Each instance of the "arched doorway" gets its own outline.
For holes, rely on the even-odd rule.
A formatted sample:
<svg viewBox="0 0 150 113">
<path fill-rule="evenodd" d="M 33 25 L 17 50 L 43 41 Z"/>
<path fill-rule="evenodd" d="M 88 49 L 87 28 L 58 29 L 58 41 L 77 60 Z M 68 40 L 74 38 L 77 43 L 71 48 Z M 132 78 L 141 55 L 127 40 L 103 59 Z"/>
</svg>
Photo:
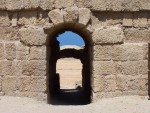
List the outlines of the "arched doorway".
<svg viewBox="0 0 150 113">
<path fill-rule="evenodd" d="M 92 64 L 91 60 L 92 56 L 92 51 L 91 47 L 92 47 L 91 43 L 90 34 L 88 31 L 84 30 L 84 28 L 80 27 L 78 28 L 77 26 L 75 27 L 69 24 L 70 25 L 64 24 L 56 26 L 51 30 L 47 39 L 47 49 L 48 67 L 48 76 L 47 80 L 48 98 L 49 103 L 55 104 L 87 104 L 91 102 L 92 95 L 91 92 L 91 70 Z M 60 75 L 57 73 L 56 68 L 57 63 L 58 59 L 63 58 L 70 58 L 70 57 L 78 59 L 81 61 L 83 66 L 82 71 L 82 92 L 80 92 L 77 94 L 79 96 L 74 96 L 73 98 L 68 101 L 67 100 L 68 98 L 69 96 L 73 95 L 74 92 L 70 93 L 67 93 L 70 95 L 66 98 L 61 95 L 62 90 L 60 90 L 60 80 L 59 82 Z M 80 50 L 72 49 L 68 49 L 60 50 L 60 48 L 59 43 L 57 39 L 58 35 L 65 32 L 66 31 L 71 31 L 75 33 L 76 33 L 82 37 L 85 43 L 85 47 L 84 48 Z M 64 101 L 65 100 L 70 103 L 61 103 L 62 101 L 62 97 Z M 74 103 L 72 99 L 78 100 L 77 101 L 77 103 L 76 102 Z M 81 102 L 81 98 L 83 99 Z M 80 93 L 82 94 L 80 95 L 79 93 Z M 63 94 L 65 94 L 64 92 Z"/>
</svg>

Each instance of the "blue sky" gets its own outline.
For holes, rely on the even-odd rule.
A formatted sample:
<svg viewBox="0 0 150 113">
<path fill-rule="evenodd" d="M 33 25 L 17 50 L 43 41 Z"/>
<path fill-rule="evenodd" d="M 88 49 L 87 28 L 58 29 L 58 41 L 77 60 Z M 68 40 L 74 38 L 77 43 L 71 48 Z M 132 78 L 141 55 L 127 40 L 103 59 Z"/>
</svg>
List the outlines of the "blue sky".
<svg viewBox="0 0 150 113">
<path fill-rule="evenodd" d="M 77 34 L 70 31 L 67 31 L 59 35 L 57 39 L 60 43 L 60 46 L 66 45 L 70 45 L 83 46 L 85 45 L 84 41 L 81 36 L 80 36 Z"/>
</svg>

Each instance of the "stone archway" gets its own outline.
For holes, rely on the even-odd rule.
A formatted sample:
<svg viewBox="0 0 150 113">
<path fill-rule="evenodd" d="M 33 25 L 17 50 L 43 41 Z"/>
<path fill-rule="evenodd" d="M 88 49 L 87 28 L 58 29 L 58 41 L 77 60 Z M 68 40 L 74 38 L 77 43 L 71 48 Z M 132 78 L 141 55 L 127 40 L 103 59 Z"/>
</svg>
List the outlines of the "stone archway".
<svg viewBox="0 0 150 113">
<path fill-rule="evenodd" d="M 90 103 L 91 101 L 92 94 L 91 91 L 91 68 L 92 63 L 90 59 L 92 58 L 92 44 L 90 32 L 81 24 L 75 23 L 64 23 L 55 26 L 48 30 L 45 30 L 48 32 L 47 43 L 47 50 L 48 68 L 48 76 L 47 81 L 48 85 L 47 85 L 49 101 L 51 103 L 52 100 L 56 98 L 54 97 L 57 95 L 59 95 L 60 89 L 59 79 L 59 75 L 56 72 L 56 64 L 58 59 L 62 57 L 73 57 L 81 60 L 82 64 L 83 64 L 82 77 L 82 83 L 84 91 L 84 95 L 86 103 Z M 82 37 L 85 42 L 85 47 L 83 50 L 77 51 L 79 50 L 69 49 L 60 51 L 59 44 L 56 38 L 58 34 L 65 32 L 66 31 L 72 31 L 78 34 Z"/>
</svg>

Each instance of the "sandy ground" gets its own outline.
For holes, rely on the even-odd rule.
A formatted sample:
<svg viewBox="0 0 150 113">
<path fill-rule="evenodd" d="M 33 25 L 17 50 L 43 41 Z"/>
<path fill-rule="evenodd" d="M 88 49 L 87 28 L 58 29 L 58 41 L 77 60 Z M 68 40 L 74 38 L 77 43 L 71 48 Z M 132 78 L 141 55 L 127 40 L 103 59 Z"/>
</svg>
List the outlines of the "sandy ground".
<svg viewBox="0 0 150 113">
<path fill-rule="evenodd" d="M 103 99 L 99 100 L 98 102 L 87 105 L 74 106 L 70 105 L 71 106 L 63 105 L 50 105 L 43 102 L 37 101 L 29 98 L 13 97 L 8 97 L 4 96 L 6 97 L 0 97 L 0 113 L 150 113 L 150 100 L 147 99 L 147 97 L 133 96 L 127 96 L 111 98 Z"/>
</svg>

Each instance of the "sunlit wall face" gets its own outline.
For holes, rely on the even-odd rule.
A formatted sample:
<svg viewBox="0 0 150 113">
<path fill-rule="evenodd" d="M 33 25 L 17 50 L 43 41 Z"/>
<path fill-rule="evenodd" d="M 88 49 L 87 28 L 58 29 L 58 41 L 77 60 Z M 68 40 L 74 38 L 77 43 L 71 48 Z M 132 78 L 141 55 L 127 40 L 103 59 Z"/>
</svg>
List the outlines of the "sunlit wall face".
<svg viewBox="0 0 150 113">
<path fill-rule="evenodd" d="M 67 31 L 63 33 L 58 35 L 57 40 L 59 41 L 60 45 L 61 46 L 70 45 L 81 46 L 85 46 L 84 40 L 83 40 L 81 36 L 71 31 Z"/>
</svg>

